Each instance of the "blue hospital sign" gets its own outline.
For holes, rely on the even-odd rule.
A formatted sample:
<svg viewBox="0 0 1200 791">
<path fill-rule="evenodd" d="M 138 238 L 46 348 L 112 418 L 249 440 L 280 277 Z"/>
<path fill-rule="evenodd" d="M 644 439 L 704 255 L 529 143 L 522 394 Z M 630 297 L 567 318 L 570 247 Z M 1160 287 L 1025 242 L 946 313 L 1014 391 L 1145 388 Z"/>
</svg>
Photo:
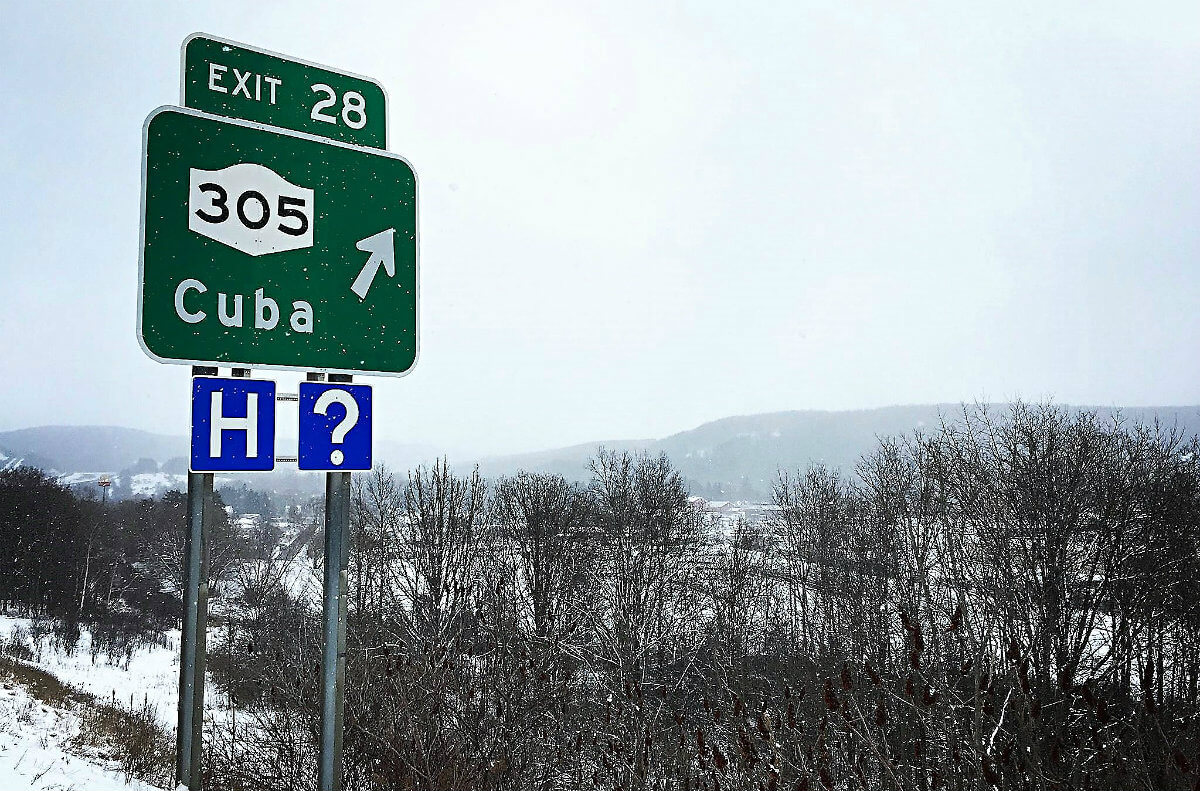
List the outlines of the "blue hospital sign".
<svg viewBox="0 0 1200 791">
<path fill-rule="evenodd" d="M 196 472 L 244 472 L 273 470 L 275 459 L 275 381 L 242 378 L 194 377 L 192 388 L 191 471 Z"/>
<path fill-rule="evenodd" d="M 372 465 L 371 386 L 340 383 L 318 383 L 302 382 L 299 386 L 299 429 L 298 466 L 300 470 L 332 471 L 370 470 Z"/>
</svg>

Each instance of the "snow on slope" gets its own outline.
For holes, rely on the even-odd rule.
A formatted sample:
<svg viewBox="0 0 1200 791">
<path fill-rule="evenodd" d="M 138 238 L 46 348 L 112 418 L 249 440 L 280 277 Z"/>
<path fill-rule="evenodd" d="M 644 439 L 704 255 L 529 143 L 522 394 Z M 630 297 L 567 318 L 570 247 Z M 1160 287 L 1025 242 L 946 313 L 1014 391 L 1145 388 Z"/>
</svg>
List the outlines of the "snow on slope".
<svg viewBox="0 0 1200 791">
<path fill-rule="evenodd" d="M 59 476 L 57 480 L 61 485 L 68 486 L 72 486 L 85 483 L 96 483 L 104 473 L 96 472 L 88 472 L 76 472 Z"/>
<path fill-rule="evenodd" d="M 141 473 L 133 475 L 130 487 L 134 496 L 156 496 L 172 489 L 186 491 L 187 483 L 187 475 L 158 472 L 156 473 Z"/>
<path fill-rule="evenodd" d="M 149 497 L 160 495 L 172 489 L 186 491 L 187 475 L 156 472 L 154 473 L 139 473 L 131 475 L 128 482 L 132 495 Z M 112 473 L 81 471 L 59 476 L 57 480 L 61 485 L 72 486 L 97 482 L 102 475 L 112 475 Z M 114 475 L 114 482 L 126 483 L 120 475 Z"/>
<path fill-rule="evenodd" d="M 75 713 L 47 706 L 29 695 L 20 685 L 0 681 L 0 790 L 9 791 L 32 789 L 51 791 L 156 791 L 155 787 L 127 777 L 124 773 L 108 767 L 100 756 L 67 752 L 66 745 L 79 733 L 80 719 Z"/>
<path fill-rule="evenodd" d="M 21 466 L 24 461 L 24 458 L 16 458 L 8 456 L 2 451 L 0 451 L 0 472 L 16 469 L 16 468 Z"/>
</svg>

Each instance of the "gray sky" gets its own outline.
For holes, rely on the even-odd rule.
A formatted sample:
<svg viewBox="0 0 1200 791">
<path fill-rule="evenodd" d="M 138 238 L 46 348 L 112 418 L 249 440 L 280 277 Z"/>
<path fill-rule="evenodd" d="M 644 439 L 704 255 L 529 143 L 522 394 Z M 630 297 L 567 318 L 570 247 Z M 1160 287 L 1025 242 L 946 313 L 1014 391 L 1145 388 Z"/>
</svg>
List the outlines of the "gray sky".
<svg viewBox="0 0 1200 791">
<path fill-rule="evenodd" d="M 662 436 L 734 413 L 1016 397 L 1109 405 L 1192 404 L 1200 400 L 1200 3 L 1025 3 L 857 4 L 841 3 L 382 3 L 373 5 L 290 3 L 5 3 L 0 31 L 0 236 L 0 357 L 9 383 L 0 391 L 0 428 L 100 422 L 182 435 L 188 428 L 188 368 L 151 362 L 135 342 L 141 125 L 153 107 L 179 103 L 179 44 L 197 30 L 372 76 L 389 90 L 391 148 L 413 163 L 420 177 L 422 336 L 421 361 L 407 379 L 375 378 L 377 436 L 475 452 L 508 452 L 605 438 Z"/>
</svg>

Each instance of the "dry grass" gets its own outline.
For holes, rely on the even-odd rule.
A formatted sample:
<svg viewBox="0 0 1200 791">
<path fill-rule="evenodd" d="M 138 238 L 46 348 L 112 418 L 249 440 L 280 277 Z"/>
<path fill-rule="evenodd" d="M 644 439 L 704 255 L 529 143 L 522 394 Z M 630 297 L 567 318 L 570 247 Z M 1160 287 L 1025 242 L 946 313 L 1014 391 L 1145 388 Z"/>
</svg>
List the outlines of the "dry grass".
<svg viewBox="0 0 1200 791">
<path fill-rule="evenodd" d="M 119 762 L 122 770 L 129 775 L 161 786 L 169 780 L 174 760 L 174 742 L 157 721 L 157 713 L 153 705 L 145 704 L 140 709 L 129 709 L 94 701 L 81 711 L 81 730 L 75 741 L 81 748 L 97 746 L 108 749 L 110 758 Z"/>
<path fill-rule="evenodd" d="M 73 704 L 89 705 L 94 702 L 93 696 L 65 684 L 49 673 L 0 653 L 0 680 L 17 683 L 26 688 L 32 696 L 46 704 L 58 708 L 68 708 Z"/>
</svg>

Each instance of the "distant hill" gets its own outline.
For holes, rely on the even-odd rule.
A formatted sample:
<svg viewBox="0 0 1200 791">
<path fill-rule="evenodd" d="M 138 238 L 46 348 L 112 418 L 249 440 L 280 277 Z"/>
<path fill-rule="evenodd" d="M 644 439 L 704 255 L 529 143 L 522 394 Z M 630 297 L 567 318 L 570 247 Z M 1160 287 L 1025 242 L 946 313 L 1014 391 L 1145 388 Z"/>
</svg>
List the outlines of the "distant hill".
<svg viewBox="0 0 1200 791">
<path fill-rule="evenodd" d="M 180 488 L 185 487 L 190 442 L 186 436 L 157 434 L 136 429 L 113 426 L 43 426 L 0 433 L 0 470 L 19 465 L 35 467 L 58 475 L 67 484 L 93 484 L 99 473 L 117 474 L 126 471 L 146 474 L 161 469 L 163 473 L 173 475 Z M 290 494 L 319 494 L 324 488 L 323 476 L 312 473 L 299 473 L 294 465 L 280 464 L 274 473 L 235 475 L 221 475 L 226 480 L 246 483 L 251 488 Z M 427 446 L 381 441 L 375 447 L 375 458 L 398 470 L 433 461 L 438 455 L 438 450 Z M 294 440 L 283 439 L 280 443 L 281 452 L 290 445 L 294 448 Z M 145 459 L 153 460 L 152 468 L 146 468 Z M 160 487 L 170 485 L 165 479 Z"/>
<path fill-rule="evenodd" d="M 117 471 L 134 465 L 141 458 L 152 458 L 160 464 L 174 457 L 187 457 L 189 444 L 185 437 L 156 434 L 135 429 L 110 426 L 44 426 L 0 433 L 0 449 L 4 449 L 9 456 L 26 456 L 30 466 L 38 466 L 62 473 L 85 471 Z"/>
<path fill-rule="evenodd" d="M 600 446 L 617 451 L 665 453 L 686 477 L 693 491 L 706 496 L 743 499 L 766 498 L 779 469 L 802 469 L 817 461 L 851 473 L 859 458 L 877 444 L 877 437 L 908 433 L 919 427 L 938 424 L 940 413 L 952 414 L 958 407 L 954 405 L 920 405 L 856 411 L 794 411 L 723 418 L 659 440 L 595 442 L 541 452 L 480 460 L 481 473 L 490 477 L 511 474 L 520 468 L 555 473 L 574 480 L 588 479 L 587 463 Z"/>
<path fill-rule="evenodd" d="M 693 492 L 706 496 L 739 499 L 766 499 L 780 470 L 803 470 L 813 463 L 822 463 L 852 476 L 860 458 L 877 447 L 879 437 L 906 435 L 919 428 L 935 429 L 944 417 L 951 423 L 961 415 L 961 404 L 937 404 L 848 411 L 792 411 L 723 418 L 659 440 L 598 442 L 533 453 L 481 459 L 480 472 L 489 477 L 511 474 L 521 469 L 556 473 L 573 480 L 588 479 L 587 463 L 599 446 L 618 451 L 665 453 L 688 480 Z M 1200 433 L 1200 406 L 1125 408 L 1120 412 L 1129 422 L 1150 422 L 1157 418 L 1166 425 L 1177 424 L 1189 434 Z M 1087 407 L 1107 417 L 1112 409 Z M 1005 413 L 1006 405 L 996 405 L 997 415 Z"/>
<path fill-rule="evenodd" d="M 766 499 L 780 470 L 803 470 L 813 463 L 823 463 L 852 476 L 858 460 L 877 446 L 879 437 L 906 435 L 919 428 L 935 429 L 944 417 L 952 422 L 962 414 L 960 404 L 893 406 L 888 408 L 848 411 L 793 411 L 723 418 L 662 439 L 600 441 L 524 454 L 479 459 L 480 472 L 488 477 L 512 474 L 522 469 L 560 474 L 571 480 L 588 480 L 588 463 L 600 446 L 616 451 L 665 453 L 685 476 L 694 493 L 724 499 Z M 131 471 L 140 459 L 153 459 L 159 466 L 171 461 L 162 473 L 186 473 L 187 438 L 118 427 L 76 426 L 49 426 L 0 433 L 0 469 L 19 462 L 62 474 Z M 259 490 L 319 494 L 324 483 L 320 475 L 298 473 L 291 465 L 280 465 L 275 473 L 221 476 Z M 1121 412 L 1129 422 L 1150 422 L 1157 418 L 1162 424 L 1177 425 L 1188 434 L 1200 434 L 1200 406 L 1122 408 Z M 400 473 L 419 464 L 429 464 L 441 454 L 435 447 L 380 441 L 375 448 L 375 459 Z M 1113 411 L 1108 408 L 1092 408 L 1107 418 Z M 1006 411 L 1006 405 L 993 406 L 999 416 Z"/>
</svg>

